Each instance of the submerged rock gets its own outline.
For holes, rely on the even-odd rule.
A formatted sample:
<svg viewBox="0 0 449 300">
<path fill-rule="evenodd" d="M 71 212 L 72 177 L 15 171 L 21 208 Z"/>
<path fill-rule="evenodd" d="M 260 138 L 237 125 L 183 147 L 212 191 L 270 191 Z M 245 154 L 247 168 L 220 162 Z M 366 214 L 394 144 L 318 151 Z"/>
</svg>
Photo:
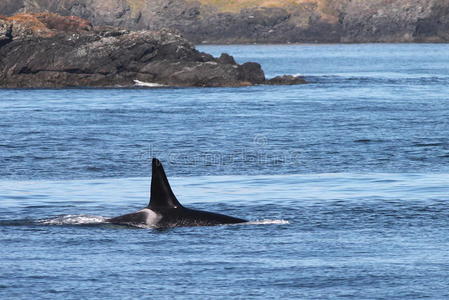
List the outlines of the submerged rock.
<svg viewBox="0 0 449 300">
<path fill-rule="evenodd" d="M 45 13 L 41 14 L 22 14 L 7 18 L 0 18 L 0 87 L 6 88 L 65 87 L 133 87 L 137 82 L 148 83 L 139 86 L 163 85 L 168 86 L 242 86 L 266 83 L 264 72 L 258 63 L 237 64 L 231 55 L 223 54 L 220 59 L 196 50 L 193 45 L 176 32 L 166 30 L 154 31 L 131 31 L 108 27 L 95 27 L 86 20 L 76 17 L 64 17 L 54 14 Z"/>
</svg>

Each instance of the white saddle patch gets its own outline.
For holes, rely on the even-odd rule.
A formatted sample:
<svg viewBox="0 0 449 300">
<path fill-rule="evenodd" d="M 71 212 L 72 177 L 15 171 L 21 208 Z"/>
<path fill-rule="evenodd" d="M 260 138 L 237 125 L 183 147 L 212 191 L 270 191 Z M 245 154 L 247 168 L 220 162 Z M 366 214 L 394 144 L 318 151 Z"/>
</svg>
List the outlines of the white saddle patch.
<svg viewBox="0 0 449 300">
<path fill-rule="evenodd" d="M 149 226 L 153 226 L 157 224 L 162 218 L 162 215 L 158 214 L 150 209 L 149 208 L 145 208 L 137 212 L 139 213 L 143 213 L 145 216 L 145 224 Z"/>
</svg>

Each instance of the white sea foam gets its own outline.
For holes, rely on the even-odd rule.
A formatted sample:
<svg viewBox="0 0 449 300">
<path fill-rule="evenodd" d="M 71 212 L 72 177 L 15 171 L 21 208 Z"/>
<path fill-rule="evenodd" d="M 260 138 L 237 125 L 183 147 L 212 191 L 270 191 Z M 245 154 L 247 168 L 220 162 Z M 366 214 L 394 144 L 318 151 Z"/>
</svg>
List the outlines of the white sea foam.
<svg viewBox="0 0 449 300">
<path fill-rule="evenodd" d="M 104 223 L 107 219 L 101 216 L 81 215 L 64 215 L 62 216 L 55 217 L 53 218 L 43 219 L 38 222 L 45 225 L 78 225 L 93 224 Z"/>
<path fill-rule="evenodd" d="M 264 219 L 262 220 L 252 221 L 242 224 L 249 225 L 266 225 L 275 224 L 279 225 L 286 224 L 290 224 L 290 222 L 286 220 L 278 220 Z"/>
<path fill-rule="evenodd" d="M 227 224 L 222 224 L 225 225 L 229 226 L 250 225 L 268 225 L 272 224 L 277 225 L 290 224 L 290 222 L 286 220 L 279 220 L 263 219 L 265 220 L 260 220 L 247 222 L 243 223 Z M 144 229 L 151 229 L 158 228 L 158 226 L 157 225 L 137 224 L 128 224 L 129 226 Z M 167 227 L 167 228 L 172 227 L 177 227 L 175 226 L 177 225 L 173 224 L 172 225 Z M 177 224 L 178 226 L 182 226 L 182 224 Z"/>
<path fill-rule="evenodd" d="M 144 87 L 164 87 L 165 85 L 157 83 L 145 82 L 138 80 L 134 80 L 135 86 Z"/>
</svg>

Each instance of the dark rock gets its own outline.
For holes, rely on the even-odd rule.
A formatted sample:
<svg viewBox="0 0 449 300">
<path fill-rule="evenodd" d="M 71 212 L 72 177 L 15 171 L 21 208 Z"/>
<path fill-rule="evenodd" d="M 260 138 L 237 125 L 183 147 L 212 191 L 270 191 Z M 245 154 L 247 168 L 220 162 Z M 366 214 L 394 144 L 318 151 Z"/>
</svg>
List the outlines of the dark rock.
<svg viewBox="0 0 449 300">
<path fill-rule="evenodd" d="M 238 79 L 243 82 L 247 82 L 253 84 L 260 84 L 265 82 L 265 76 L 260 64 L 253 62 L 248 62 L 238 66 Z"/>
<path fill-rule="evenodd" d="M 133 87 L 136 80 L 144 84 L 149 83 L 172 86 L 242 86 L 265 83 L 265 77 L 260 65 L 256 63 L 237 64 L 231 56 L 224 54 L 217 59 L 210 55 L 196 50 L 193 45 L 177 33 L 168 30 L 154 31 L 130 31 L 107 27 L 96 28 L 86 21 L 75 17 L 63 17 L 52 14 L 23 14 L 0 20 L 0 40 L 6 41 L 0 47 L 0 88 L 69 87 Z"/>
<path fill-rule="evenodd" d="M 307 83 L 305 79 L 301 76 L 285 75 L 281 75 L 283 76 L 277 76 L 271 79 L 265 81 L 265 84 L 274 85 L 294 85 L 303 84 Z"/>
<path fill-rule="evenodd" d="M 449 41 L 449 5 L 441 3 L 437 3 L 432 7 L 431 12 L 428 16 L 418 19 L 417 25 L 415 29 L 414 36 L 417 41 L 424 42 L 434 42 Z"/>
<path fill-rule="evenodd" d="M 218 59 L 219 62 L 225 64 L 231 64 L 233 65 L 237 64 L 232 56 L 226 53 L 222 53 L 220 57 Z"/>
</svg>

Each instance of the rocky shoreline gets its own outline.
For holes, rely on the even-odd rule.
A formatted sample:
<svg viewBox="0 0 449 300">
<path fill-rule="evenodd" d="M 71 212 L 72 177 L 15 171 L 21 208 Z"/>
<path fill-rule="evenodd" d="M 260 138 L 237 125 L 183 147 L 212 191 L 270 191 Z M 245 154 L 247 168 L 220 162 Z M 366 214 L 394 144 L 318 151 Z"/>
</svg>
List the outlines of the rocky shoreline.
<svg viewBox="0 0 449 300">
<path fill-rule="evenodd" d="M 204 0 L 78 0 L 55 1 L 51 0 L 1 0 L 0 5 L 0 15 L 11 15 L 19 13 L 51 12 L 67 16 L 74 15 L 88 20 L 95 25 L 105 25 L 124 28 L 131 30 L 160 30 L 164 28 L 175 29 L 189 40 L 197 44 L 204 43 L 218 44 L 225 43 L 331 43 L 400 42 L 449 42 L 449 1 L 445 0 L 264 0 L 257 1 L 249 0 L 230 1 Z"/>
<path fill-rule="evenodd" d="M 195 86 L 202 87 L 247 86 L 259 84 L 296 84 L 305 83 L 304 78 L 293 76 L 281 76 L 267 80 L 259 63 L 249 62 L 238 65 L 232 56 L 224 54 L 217 58 L 199 51 L 178 33 L 170 30 L 150 31 L 133 31 L 105 26 L 94 26 L 88 21 L 78 17 L 65 17 L 50 13 L 39 14 L 23 14 L 0 18 L 0 88 L 38 88 L 87 87 L 132 87 L 137 85 L 144 86 L 173 86 L 180 87 Z"/>
</svg>

